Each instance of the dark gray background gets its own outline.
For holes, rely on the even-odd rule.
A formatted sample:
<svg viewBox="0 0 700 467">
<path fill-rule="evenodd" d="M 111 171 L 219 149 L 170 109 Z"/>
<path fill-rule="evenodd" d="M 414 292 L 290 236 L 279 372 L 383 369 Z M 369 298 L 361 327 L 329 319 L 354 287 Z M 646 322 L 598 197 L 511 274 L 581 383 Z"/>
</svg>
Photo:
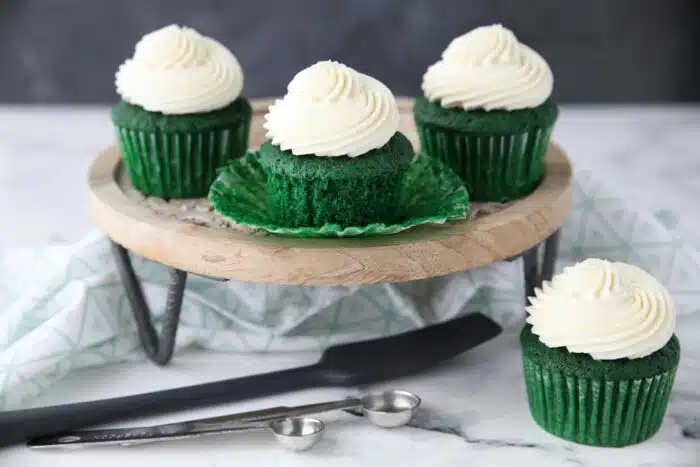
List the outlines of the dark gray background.
<svg viewBox="0 0 700 467">
<path fill-rule="evenodd" d="M 249 97 L 280 95 L 295 72 L 319 60 L 331 58 L 342 61 L 387 83 L 399 95 L 417 94 L 423 70 L 434 61 L 452 38 L 478 25 L 500 22 L 514 30 L 521 40 L 538 50 L 549 62 L 555 74 L 555 98 L 561 102 L 627 102 L 700 101 L 700 1 L 694 0 L 264 0 L 240 1 L 190 0 L 0 0 L 0 103 L 102 103 L 115 101 L 113 74 L 120 62 L 131 55 L 135 42 L 145 33 L 173 22 L 188 25 L 221 41 L 235 53 L 246 72 L 245 95 Z"/>
</svg>

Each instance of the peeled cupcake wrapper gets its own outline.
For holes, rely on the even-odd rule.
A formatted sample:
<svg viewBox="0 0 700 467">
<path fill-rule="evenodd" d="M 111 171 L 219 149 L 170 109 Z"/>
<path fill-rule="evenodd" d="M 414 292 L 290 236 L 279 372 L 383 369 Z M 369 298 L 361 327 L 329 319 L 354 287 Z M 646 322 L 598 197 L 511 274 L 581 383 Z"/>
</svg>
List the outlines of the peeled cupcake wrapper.
<svg viewBox="0 0 700 467">
<path fill-rule="evenodd" d="M 427 154 L 439 159 L 453 169 L 466 184 L 471 201 L 482 202 L 503 202 L 523 197 L 534 191 L 543 177 L 545 158 L 553 126 L 534 128 L 527 132 L 515 134 L 499 134 L 493 135 L 452 130 L 428 124 L 417 124 L 422 150 Z"/>
<path fill-rule="evenodd" d="M 244 157 L 236 160 L 220 170 L 219 176 L 212 186 L 209 194 L 209 198 L 216 211 L 240 227 L 293 237 L 349 237 L 387 235 L 396 233 L 421 224 L 443 224 L 449 220 L 466 218 L 468 210 L 468 195 L 459 178 L 447 167 L 435 159 L 423 156 L 417 157 L 408 168 L 404 176 L 399 206 L 401 220 L 395 223 L 377 223 L 361 226 L 342 226 L 335 224 L 328 224 L 318 227 L 287 227 L 276 225 L 269 208 L 266 185 L 266 174 L 258 161 L 256 152 L 248 152 Z"/>
<path fill-rule="evenodd" d="M 141 131 L 117 126 L 117 139 L 132 185 L 144 195 L 155 196 L 166 199 L 203 197 L 207 195 L 211 184 L 216 178 L 218 169 L 244 154 L 248 146 L 250 119 L 242 118 L 234 126 L 190 133 Z"/>
</svg>

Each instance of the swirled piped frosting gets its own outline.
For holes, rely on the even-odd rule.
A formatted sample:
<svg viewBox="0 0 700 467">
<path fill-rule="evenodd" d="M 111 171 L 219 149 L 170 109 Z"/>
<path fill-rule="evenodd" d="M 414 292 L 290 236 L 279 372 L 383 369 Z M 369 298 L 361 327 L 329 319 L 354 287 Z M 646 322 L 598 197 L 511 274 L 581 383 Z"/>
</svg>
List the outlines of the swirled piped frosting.
<svg viewBox="0 0 700 467">
<path fill-rule="evenodd" d="M 645 357 L 662 348 L 672 337 L 676 321 L 674 305 L 668 292 L 656 279 L 642 269 L 628 264 L 597 259 L 588 259 L 568 268 L 535 291 L 535 297 L 531 297 L 527 320 L 532 326 L 532 330 L 547 347 L 566 347 L 569 352 L 590 354 L 595 360 L 605 360 L 626 358 L 633 359 Z"/>
<path fill-rule="evenodd" d="M 297 155 L 310 155 L 331 157 L 340 156 L 357 157 L 386 144 L 397 131 L 399 122 L 399 111 L 394 95 L 382 82 L 335 61 L 321 61 L 299 72 L 289 83 L 286 95 L 271 105 L 265 119 L 266 137 L 274 144 Z"/>
<path fill-rule="evenodd" d="M 201 35 L 193 29 L 176 25 L 170 25 L 145 35 L 136 45 L 133 57 L 125 61 L 119 68 L 116 74 L 116 87 L 118 93 L 124 101 L 141 107 L 148 111 L 174 114 L 204 113 L 225 107 L 238 98 L 243 88 L 243 73 L 238 61 L 227 48 L 215 40 Z"/>
<path fill-rule="evenodd" d="M 431 102 L 439 102 L 442 107 L 447 108 L 460 107 L 466 110 L 482 108 L 486 110 L 503 109 L 508 111 L 540 106 L 549 98 L 553 87 L 553 75 L 547 63 L 537 52 L 519 42 L 514 33 L 499 24 L 488 26 L 482 26 L 454 39 L 443 52 L 441 60 L 430 66 L 423 77 L 422 88 L 425 95 Z"/>
</svg>

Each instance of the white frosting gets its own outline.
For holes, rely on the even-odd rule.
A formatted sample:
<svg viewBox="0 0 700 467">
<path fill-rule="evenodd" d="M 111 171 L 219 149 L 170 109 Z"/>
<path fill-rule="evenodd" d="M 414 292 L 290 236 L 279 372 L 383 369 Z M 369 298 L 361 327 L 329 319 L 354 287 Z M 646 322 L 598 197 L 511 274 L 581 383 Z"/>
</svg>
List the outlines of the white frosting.
<svg viewBox="0 0 700 467">
<path fill-rule="evenodd" d="M 642 269 L 628 264 L 597 259 L 589 259 L 567 268 L 550 282 L 545 282 L 530 300 L 528 323 L 533 325 L 532 331 L 548 347 L 566 347 L 570 352 L 590 354 L 594 359 L 603 360 L 626 358 L 635 359 L 647 356 L 663 347 L 672 337 L 676 321 L 674 305 L 666 289 L 653 277 Z"/>
<path fill-rule="evenodd" d="M 453 40 L 442 54 L 442 59 L 429 67 L 423 78 L 422 88 L 426 97 L 432 102 L 439 101 L 444 108 L 461 107 L 466 110 L 481 108 L 488 110 L 496 109 L 515 110 L 535 107 L 545 102 L 551 94 L 553 86 L 553 76 L 547 62 L 536 52 L 518 41 L 515 35 L 509 30 L 498 24 L 496 25 L 479 27 Z"/>
<path fill-rule="evenodd" d="M 175 25 L 171 25 L 145 35 L 136 45 L 133 58 L 127 59 L 120 67 L 116 74 L 116 83 L 117 91 L 124 101 L 137 105 L 149 111 L 170 114 L 204 113 L 225 107 L 239 97 L 243 86 L 243 73 L 235 56 L 224 46 L 215 40 L 203 36 L 192 29 Z"/>
<path fill-rule="evenodd" d="M 287 94 L 271 106 L 265 117 L 264 127 L 267 131 L 266 137 L 274 144 L 297 155 L 344 156 L 356 157 L 385 145 L 397 131 L 399 122 L 399 111 L 394 95 L 383 83 L 337 62 L 331 61 L 321 61 L 299 72 L 289 84 Z"/>
</svg>

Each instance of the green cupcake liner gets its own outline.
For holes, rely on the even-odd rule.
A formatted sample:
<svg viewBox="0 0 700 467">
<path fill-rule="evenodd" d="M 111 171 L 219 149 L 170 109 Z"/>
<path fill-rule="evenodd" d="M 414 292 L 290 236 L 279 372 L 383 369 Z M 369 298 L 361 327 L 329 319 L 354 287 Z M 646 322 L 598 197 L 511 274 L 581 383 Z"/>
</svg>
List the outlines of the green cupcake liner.
<svg viewBox="0 0 700 467">
<path fill-rule="evenodd" d="M 528 400 L 532 416 L 538 425 L 555 436 L 582 444 L 606 447 L 620 447 L 639 443 L 653 436 L 661 426 L 668 403 L 670 392 L 675 376 L 675 370 L 663 373 L 658 376 L 635 380 L 613 381 L 586 378 L 569 375 L 555 369 L 541 366 L 526 359 L 524 363 Z"/>
<path fill-rule="evenodd" d="M 268 201 L 267 176 L 259 161 L 257 152 L 248 152 L 245 157 L 235 160 L 226 167 L 219 170 L 219 176 L 210 188 L 209 199 L 217 212 L 239 226 L 284 236 L 305 238 L 318 237 L 352 237 L 390 235 L 423 224 L 443 224 L 452 219 L 464 219 L 468 211 L 468 197 L 467 192 L 460 180 L 450 169 L 437 160 L 424 156 L 416 157 L 406 171 L 402 181 L 398 208 L 399 220 L 394 223 L 376 223 L 360 226 L 343 226 L 329 223 L 321 226 L 287 227 L 276 224 Z"/>
<path fill-rule="evenodd" d="M 417 124 L 422 149 L 425 153 L 442 161 L 454 170 L 464 182 L 467 187 L 471 201 L 480 202 L 504 202 L 521 198 L 533 192 L 541 181 L 544 171 L 544 162 L 553 127 L 533 128 L 518 134 L 503 134 L 493 135 L 452 130 L 427 124 Z"/>
<path fill-rule="evenodd" d="M 144 131 L 116 126 L 117 141 L 132 184 L 142 194 L 166 199 L 203 197 L 207 195 L 211 184 L 217 178 L 217 169 L 226 165 L 232 160 L 244 154 L 247 149 L 250 124 L 249 119 L 242 119 L 234 125 L 187 133 L 151 131 Z"/>
</svg>

